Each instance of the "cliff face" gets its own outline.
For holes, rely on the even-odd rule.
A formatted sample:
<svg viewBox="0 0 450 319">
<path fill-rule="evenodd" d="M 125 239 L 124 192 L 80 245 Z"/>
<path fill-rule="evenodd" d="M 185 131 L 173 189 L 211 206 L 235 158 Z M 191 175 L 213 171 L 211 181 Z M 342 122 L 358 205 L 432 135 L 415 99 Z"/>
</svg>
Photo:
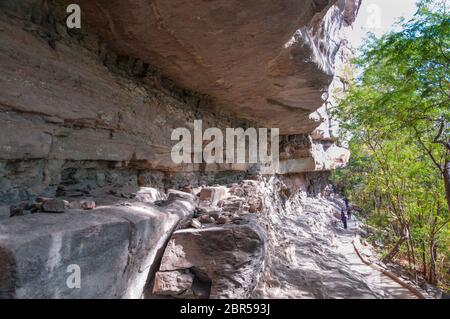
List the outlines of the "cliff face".
<svg viewBox="0 0 450 319">
<path fill-rule="evenodd" d="M 295 174 L 300 181 L 293 191 L 316 195 L 322 192 L 326 171 L 345 165 L 349 156 L 348 151 L 337 143 L 336 124 L 329 119 L 329 89 L 337 86 L 334 76 L 339 67 L 334 61 L 345 59 L 347 48 L 343 32 L 354 21 L 360 0 L 206 1 L 164 0 L 159 1 L 79 0 L 82 11 L 82 30 L 68 30 L 65 26 L 66 6 L 73 1 L 57 0 L 5 0 L 0 3 L 0 258 L 0 273 L 12 275 L 0 275 L 0 296 L 22 296 L 77 297 L 76 293 L 58 285 L 68 264 L 82 262 L 92 278 L 100 275 L 92 267 L 97 261 L 82 259 L 104 251 L 103 264 L 122 276 L 102 278 L 102 289 L 88 287 L 79 293 L 87 296 L 140 297 L 147 281 L 158 267 L 158 257 L 178 222 L 200 207 L 193 187 L 220 184 L 230 185 L 256 176 L 257 168 L 244 165 L 175 165 L 170 158 L 172 130 L 178 127 L 192 128 L 194 119 L 203 119 L 203 127 L 275 127 L 280 129 L 280 174 Z M 61 201 L 63 215 L 27 214 L 46 211 L 44 202 L 55 197 Z M 241 296 L 250 294 L 256 283 L 248 271 L 243 278 L 244 289 L 228 290 L 219 285 L 228 297 L 233 290 Z M 265 236 L 257 221 L 250 230 L 229 226 L 237 231 L 256 236 L 257 245 L 266 245 Z M 90 237 L 115 239 L 121 245 L 113 249 L 110 243 L 83 249 Z M 238 205 L 237 216 L 225 215 L 229 224 L 243 212 L 256 209 L 245 201 Z M 35 264 L 27 253 L 35 250 L 49 258 Z M 268 250 L 252 246 L 262 264 Z M 177 194 L 171 197 L 168 189 L 182 189 L 194 197 Z M 222 283 L 218 271 L 203 265 L 208 273 Z M 196 276 L 204 279 L 204 273 L 195 269 L 193 277 L 185 276 L 187 282 Z M 221 214 L 231 211 L 234 203 L 221 208 Z M 82 219 L 85 209 L 93 210 L 87 219 Z M 98 207 L 86 203 L 86 199 L 96 202 Z M 73 217 L 74 227 L 65 226 Z M 27 265 L 35 269 L 28 276 Z M 17 232 L 20 227 L 27 235 Z"/>
<path fill-rule="evenodd" d="M 353 7 L 357 1 L 314 0 L 300 1 L 295 0 L 273 1 L 184 1 L 178 0 L 162 1 L 90 1 L 80 1 L 85 13 L 85 20 L 97 34 L 101 35 L 108 45 L 120 54 L 135 56 L 155 66 L 181 87 L 210 96 L 222 108 L 256 121 L 266 127 L 279 127 L 284 134 L 309 133 L 316 124 L 307 117 L 322 104 L 322 97 L 334 76 L 334 58 L 340 46 L 339 30 L 353 21 L 356 12 Z"/>
<path fill-rule="evenodd" d="M 327 117 L 311 115 L 327 98 L 327 89 L 333 78 L 335 57 L 344 47 L 341 33 L 354 19 L 358 1 L 285 1 L 275 4 L 271 1 L 246 2 L 214 1 L 210 2 L 146 1 L 81 1 L 83 27 L 80 32 L 65 29 L 65 1 L 2 1 L 1 61 L 2 69 L 0 99 L 2 124 L 1 133 L 3 180 L 2 193 L 14 192 L 3 199 L 22 199 L 28 195 L 22 192 L 37 194 L 49 190 L 60 182 L 64 171 L 77 169 L 81 161 L 105 161 L 117 167 L 152 169 L 160 171 L 196 171 L 200 167 L 173 165 L 169 155 L 171 148 L 170 133 L 176 127 L 192 127 L 194 119 L 203 119 L 205 127 L 278 127 L 287 140 L 308 140 L 293 146 L 297 152 L 281 147 L 282 157 L 281 173 L 297 173 L 331 169 L 344 165 L 349 155 L 344 149 L 334 147 L 326 137 L 310 140 L 309 134 Z M 207 170 L 234 170 L 247 168 L 228 165 L 216 165 Z M 27 161 L 23 168 L 17 168 L 18 162 Z M 10 171 L 17 171 L 18 176 L 10 177 Z M 33 182 L 27 178 L 33 174 Z"/>
</svg>

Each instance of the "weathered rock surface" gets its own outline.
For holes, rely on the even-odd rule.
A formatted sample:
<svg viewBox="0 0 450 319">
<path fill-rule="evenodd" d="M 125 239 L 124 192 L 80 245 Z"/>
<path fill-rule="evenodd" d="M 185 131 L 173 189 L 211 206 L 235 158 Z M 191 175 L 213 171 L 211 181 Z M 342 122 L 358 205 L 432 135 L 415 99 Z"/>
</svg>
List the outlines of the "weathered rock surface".
<svg viewBox="0 0 450 319">
<path fill-rule="evenodd" d="M 0 205 L 0 220 L 3 219 L 10 217 L 10 207 L 6 205 Z"/>
<path fill-rule="evenodd" d="M 340 56 L 344 42 L 340 30 L 352 24 L 360 0 L 204 1 L 166 0 L 134 1 L 81 0 L 83 27 L 81 31 L 69 31 L 62 24 L 66 16 L 65 5 L 72 1 L 2 0 L 0 7 L 0 298 L 140 298 L 149 278 L 157 271 L 158 259 L 165 253 L 152 287 L 155 294 L 180 298 L 243 298 L 252 296 L 273 297 L 326 297 L 337 291 L 338 296 L 347 297 L 351 285 L 363 296 L 379 296 L 348 271 L 332 272 L 344 264 L 336 252 L 321 246 L 330 244 L 328 229 L 332 220 L 328 210 L 313 217 L 316 209 L 306 209 L 298 194 L 319 195 L 325 174 L 302 174 L 280 180 L 268 177 L 262 181 L 249 181 L 246 177 L 255 175 L 248 165 L 175 165 L 170 158 L 172 129 L 179 127 L 192 128 L 193 120 L 201 118 L 208 127 L 279 127 L 283 136 L 281 143 L 281 174 L 325 171 L 343 166 L 348 160 L 348 151 L 335 143 L 337 132 L 326 107 L 313 114 L 325 100 L 336 69 L 335 57 Z M 81 288 L 72 290 L 67 284 L 69 265 L 79 265 L 81 272 Z M 15 218 L 10 218 L 10 204 L 14 204 Z M 36 205 L 37 196 L 49 197 Z M 179 229 L 171 235 L 180 219 Z M 202 184 L 199 194 L 193 190 Z M 311 235 L 316 230 L 324 233 Z"/>
<path fill-rule="evenodd" d="M 283 134 L 310 134 L 325 118 L 310 116 L 322 103 L 334 73 L 334 59 L 345 42 L 340 33 L 341 29 L 351 24 L 358 7 L 359 0 L 311 0 L 300 2 L 292 0 L 255 2 L 217 1 L 198 2 L 194 12 L 184 0 L 156 1 L 81 1 L 83 26 L 81 31 L 68 31 L 64 26 L 67 1 L 3 0 L 0 6 L 0 202 L 9 203 L 45 194 L 53 196 L 56 187 L 68 179 L 88 179 L 101 186 L 118 182 L 135 186 L 158 186 L 147 178 L 148 170 L 189 172 L 201 170 L 199 165 L 174 165 L 170 158 L 172 129 L 179 127 L 191 128 L 193 120 L 200 118 L 210 127 L 279 127 Z M 304 150 L 304 157 L 291 159 L 282 165 L 280 173 L 293 173 L 326 170 L 343 165 L 346 158 L 345 150 L 328 151 L 328 145 L 310 143 Z M 206 171 L 248 170 L 248 165 L 209 165 Z"/>
<path fill-rule="evenodd" d="M 360 230 L 356 227 L 349 231 L 344 230 L 339 219 L 339 213 L 344 204 L 337 198 L 327 197 L 324 185 L 322 195 L 311 197 L 307 196 L 300 186 L 302 183 L 297 176 L 268 179 L 261 181 L 259 189 L 264 199 L 264 209 L 258 220 L 266 230 L 267 238 L 267 258 L 264 271 L 253 294 L 257 298 L 303 298 L 326 299 L 395 298 L 414 297 L 406 288 L 399 292 L 403 288 L 388 278 L 383 278 L 380 273 L 363 264 L 354 251 L 351 243 Z M 352 221 L 352 226 L 357 221 Z"/>
<path fill-rule="evenodd" d="M 407 290 L 398 292 L 398 286 L 363 264 L 358 268 L 351 243 L 354 236 L 353 230 L 346 235 L 339 221 L 340 202 L 324 198 L 328 193 L 324 180 L 315 173 L 310 176 L 268 177 L 229 184 L 226 188 L 228 195 L 221 199 L 222 207 L 207 206 L 199 207 L 199 199 L 193 194 L 170 189 L 166 200 L 157 200 L 152 204 L 140 202 L 135 198 L 123 197 L 121 192 L 108 193 L 105 198 L 94 197 L 96 202 L 105 203 L 91 210 L 66 209 L 64 214 L 47 214 L 37 213 L 0 220 L 0 298 L 11 298 L 172 298 L 392 298 L 411 295 Z M 66 283 L 72 273 L 68 267 L 74 265 L 79 266 L 81 271 L 81 288 L 71 289 Z M 251 211 L 252 202 L 259 202 L 259 210 Z M 199 223 L 205 218 L 213 218 L 213 223 Z M 240 203 L 235 210 L 229 210 L 236 201 Z M 199 222 L 195 228 L 191 221 Z M 38 199 L 44 202 L 52 199 Z"/>
<path fill-rule="evenodd" d="M 207 287 L 199 290 L 202 294 L 206 291 L 206 295 L 198 295 L 195 287 L 189 296 L 214 298 L 248 298 L 256 285 L 259 275 L 262 270 L 265 257 L 265 239 L 264 234 L 258 226 L 253 224 L 241 225 L 243 226 L 232 225 L 221 227 L 210 227 L 203 229 L 187 229 L 177 230 L 172 236 L 164 253 L 159 271 L 167 276 L 180 276 L 179 271 L 188 270 L 195 275 L 194 282 Z M 160 291 L 158 287 L 159 283 L 156 280 L 154 292 Z M 175 298 L 178 294 L 172 294 Z M 175 274 L 169 274 L 175 271 Z"/>
<path fill-rule="evenodd" d="M 202 118 L 204 122 L 217 127 L 239 127 L 248 122 L 220 111 L 212 105 L 209 98 L 177 88 L 168 80 L 152 69 L 141 75 L 133 75 L 127 62 L 133 64 L 137 59 L 117 55 L 101 46 L 95 36 L 79 39 L 57 24 L 49 26 L 42 22 L 55 19 L 39 2 L 29 0 L 21 6 L 14 1 L 1 1 L 0 6 L 0 153 L 0 201 L 7 203 L 31 197 L 53 192 L 61 184 L 67 186 L 75 180 L 84 181 L 95 187 L 119 183 L 124 185 L 160 187 L 161 180 L 154 180 L 152 175 L 169 173 L 173 171 L 190 171 L 198 169 L 198 165 L 176 165 L 171 161 L 170 152 L 174 143 L 171 139 L 172 129 L 179 127 L 192 127 L 194 118 Z M 46 34 L 55 36 L 56 46 L 50 46 Z M 223 165 L 224 170 L 231 165 Z M 14 11 L 19 18 L 13 17 Z M 94 43 L 93 47 L 84 48 Z"/>
<path fill-rule="evenodd" d="M 205 201 L 209 202 L 212 206 L 216 206 L 219 202 L 221 200 L 228 196 L 228 190 L 227 188 L 222 186 L 217 186 L 219 187 L 206 187 L 202 188 L 199 194 L 199 197 L 201 201 Z"/>
<path fill-rule="evenodd" d="M 65 214 L 37 214 L 0 220 L 0 298 L 141 298 L 149 275 L 153 273 L 155 261 L 177 223 L 182 218 L 192 213 L 195 207 L 194 203 L 184 200 L 174 200 L 163 209 L 156 206 L 137 202 L 123 206 L 102 206 L 89 211 L 67 210 Z M 80 271 L 80 289 L 67 286 L 68 277 L 73 273 L 68 270 L 70 265 L 76 265 Z"/>
<path fill-rule="evenodd" d="M 322 96 L 333 78 L 334 66 L 334 57 L 340 46 L 339 29 L 353 22 L 359 5 L 359 0 L 336 1 L 332 0 L 285 0 L 276 2 L 267 0 L 245 2 L 224 0 L 191 2 L 182 0 L 146 1 L 97 1 L 80 0 L 86 22 L 105 39 L 116 52 L 141 58 L 145 62 L 155 65 L 167 76 L 183 87 L 212 96 L 222 106 L 246 117 L 254 119 L 268 127 L 279 127 L 284 134 L 310 133 L 316 124 L 307 117 L 322 105 Z"/>
<path fill-rule="evenodd" d="M 194 280 L 194 276 L 188 272 L 189 273 L 178 271 L 171 271 L 169 272 L 157 272 L 155 276 L 154 286 L 153 290 L 153 294 L 178 296 L 182 295 L 191 289 L 193 285 Z"/>
</svg>

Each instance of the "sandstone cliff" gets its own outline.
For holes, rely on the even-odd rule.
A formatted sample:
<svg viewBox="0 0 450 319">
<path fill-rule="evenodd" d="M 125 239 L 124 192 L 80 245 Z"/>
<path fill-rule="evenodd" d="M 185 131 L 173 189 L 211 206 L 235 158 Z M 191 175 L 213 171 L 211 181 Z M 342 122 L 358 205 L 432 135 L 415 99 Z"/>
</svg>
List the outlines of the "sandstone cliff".
<svg viewBox="0 0 450 319">
<path fill-rule="evenodd" d="M 206 1 L 169 0 L 139 1 L 80 0 L 83 28 L 69 31 L 65 26 L 67 0 L 4 0 L 0 4 L 0 297 L 86 297 L 131 298 L 179 294 L 192 297 L 248 297 L 254 294 L 270 297 L 263 284 L 269 280 L 268 255 L 273 252 L 274 238 L 264 225 L 275 226 L 267 216 L 285 206 L 275 207 L 260 200 L 273 185 L 262 183 L 263 192 L 253 198 L 242 194 L 222 202 L 202 203 L 202 190 L 214 185 L 226 185 L 238 193 L 243 180 L 272 179 L 258 175 L 258 168 L 244 165 L 175 165 L 170 158 L 172 130 L 178 127 L 192 128 L 194 119 L 201 119 L 208 127 L 276 127 L 280 129 L 280 173 L 297 181 L 295 187 L 282 190 L 286 202 L 301 193 L 316 196 L 324 192 L 327 171 L 346 165 L 350 153 L 337 142 L 336 124 L 329 118 L 330 91 L 338 85 L 334 75 L 349 54 L 344 32 L 354 21 L 360 0 Z M 184 249 L 193 256 L 175 262 L 170 257 L 170 249 L 198 231 L 192 226 L 172 232 L 194 216 L 214 212 L 206 239 Z M 72 290 L 65 285 L 66 266 L 80 264 L 89 283 L 80 290 Z M 211 268 L 214 260 L 232 260 L 224 270 Z M 227 239 L 222 246 L 216 241 L 208 242 L 208 236 Z M 208 256 L 224 247 L 223 254 Z"/>
</svg>

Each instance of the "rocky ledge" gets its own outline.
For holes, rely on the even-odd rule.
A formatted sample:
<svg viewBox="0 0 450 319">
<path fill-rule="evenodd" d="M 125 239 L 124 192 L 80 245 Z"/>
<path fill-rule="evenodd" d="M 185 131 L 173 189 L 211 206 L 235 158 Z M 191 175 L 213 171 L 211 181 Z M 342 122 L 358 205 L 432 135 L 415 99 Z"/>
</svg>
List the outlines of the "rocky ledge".
<svg viewBox="0 0 450 319">
<path fill-rule="evenodd" d="M 194 198 L 177 191 L 170 192 L 168 198 L 156 205 L 147 187 L 136 192 L 133 199 L 125 200 L 112 195 L 98 196 L 95 201 L 102 203 L 96 207 L 92 206 L 93 200 L 69 201 L 60 198 L 43 200 L 41 209 L 33 211 L 36 205 L 11 206 L 11 217 L 0 220 L 0 298 L 141 298 L 148 276 L 152 273 L 154 265 L 179 220 L 193 213 L 196 203 Z M 75 289 L 67 283 L 73 265 L 79 270 L 80 286 Z M 70 208 L 79 203 L 91 203 L 84 209 Z M 32 206 L 32 211 L 25 210 Z M 160 193 L 155 190 L 151 194 Z"/>
<path fill-rule="evenodd" d="M 16 215 L 0 220 L 0 297 L 5 298 L 219 298 L 381 298 L 416 297 L 407 290 L 388 281 L 378 272 L 360 262 L 353 249 L 351 240 L 365 234 L 355 219 L 352 231 L 343 230 L 339 218 L 343 203 L 322 186 L 318 193 L 313 193 L 308 181 L 296 177 L 269 178 L 265 177 L 218 186 L 190 187 L 165 192 L 147 188 L 104 189 L 88 201 L 97 203 L 96 208 L 80 209 L 58 207 L 16 216 L 17 206 L 10 209 Z M 80 269 L 80 286 L 75 289 L 69 285 L 74 265 Z M 43 201 L 64 203 L 66 197 Z M 86 202 L 88 197 L 69 202 Z"/>
<path fill-rule="evenodd" d="M 311 223 L 316 209 L 307 211 L 308 197 L 324 194 L 326 171 L 346 165 L 350 153 L 338 143 L 336 128 L 328 114 L 329 86 L 335 87 L 336 58 L 345 60 L 346 43 L 341 31 L 352 24 L 359 6 L 359 0 L 199 1 L 192 2 L 181 0 L 127 1 L 81 0 L 83 29 L 70 31 L 65 26 L 67 0 L 3 0 L 0 6 L 0 297 L 9 298 L 203 298 L 329 296 L 335 291 L 317 290 L 317 285 L 339 278 L 358 285 L 358 289 L 340 285 L 340 296 L 347 297 L 353 294 L 376 297 L 381 295 L 348 271 L 330 278 L 330 269 L 344 264 L 333 249 L 320 251 L 315 242 L 327 243 L 336 218 L 329 202 L 321 202 L 327 209 L 318 211 L 320 229 L 326 232 L 315 237 L 301 220 Z M 280 173 L 286 177 L 258 175 L 259 168 L 246 165 L 176 165 L 170 160 L 172 130 L 179 127 L 192 129 L 194 119 L 201 119 L 208 127 L 280 127 Z M 292 225 L 302 233 L 301 241 L 309 242 L 314 251 L 302 251 L 300 256 L 318 260 L 313 269 L 320 274 L 312 281 L 302 275 L 309 270 L 291 260 L 293 247 L 278 249 L 285 237 L 293 237 L 290 228 L 282 225 Z M 67 279 L 74 264 L 81 268 L 81 289 L 68 288 Z M 290 272 L 290 264 L 298 268 L 299 272 Z"/>
<path fill-rule="evenodd" d="M 133 56 L 155 66 L 182 87 L 211 96 L 221 107 L 247 118 L 254 119 L 266 127 L 279 127 L 283 134 L 309 133 L 318 125 L 308 116 L 323 104 L 322 98 L 333 78 L 335 56 L 341 46 L 340 30 L 354 23 L 360 0 L 337 1 L 333 0 L 231 1 L 227 0 L 211 1 L 159 0 L 118 1 L 81 0 L 81 4 L 86 21 L 95 33 L 99 33 L 118 54 Z"/>
</svg>

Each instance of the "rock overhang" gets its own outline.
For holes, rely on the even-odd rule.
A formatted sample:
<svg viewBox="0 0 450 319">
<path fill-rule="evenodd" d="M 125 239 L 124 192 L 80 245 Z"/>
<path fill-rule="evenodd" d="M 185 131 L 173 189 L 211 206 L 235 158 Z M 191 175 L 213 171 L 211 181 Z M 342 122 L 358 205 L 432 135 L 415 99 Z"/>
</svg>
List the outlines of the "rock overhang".
<svg viewBox="0 0 450 319">
<path fill-rule="evenodd" d="M 334 77 L 334 58 L 341 45 L 340 29 L 352 23 L 356 15 L 360 0 L 334 0 L 232 1 L 228 0 L 202 1 L 181 0 L 127 1 L 79 0 L 85 25 L 93 32 L 97 34 L 118 54 L 136 57 L 154 67 L 181 87 L 210 96 L 217 106 L 230 112 L 257 122 L 263 126 L 280 128 L 281 134 L 298 134 L 309 133 L 320 124 L 309 116 L 323 104 L 328 88 Z"/>
</svg>

